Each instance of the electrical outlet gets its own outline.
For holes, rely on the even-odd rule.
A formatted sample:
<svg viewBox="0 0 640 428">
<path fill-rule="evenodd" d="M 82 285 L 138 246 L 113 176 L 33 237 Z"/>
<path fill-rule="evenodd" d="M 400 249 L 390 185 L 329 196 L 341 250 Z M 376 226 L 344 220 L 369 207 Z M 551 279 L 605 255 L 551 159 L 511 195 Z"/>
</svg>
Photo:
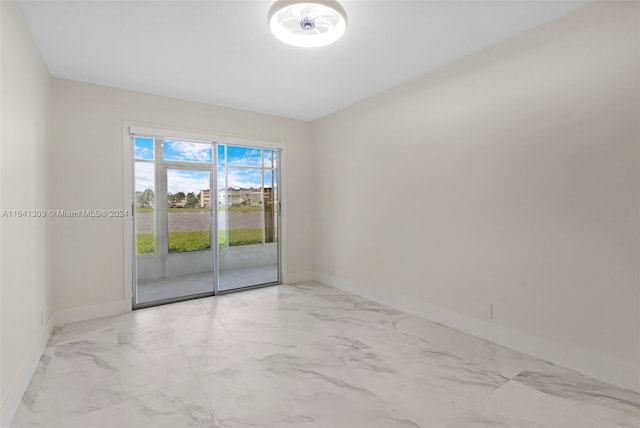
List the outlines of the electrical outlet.
<svg viewBox="0 0 640 428">
<path fill-rule="evenodd" d="M 330 271 L 331 273 L 335 273 L 335 263 L 332 263 L 330 266 Z"/>
<path fill-rule="evenodd" d="M 482 304 L 481 309 L 481 314 L 483 318 L 488 319 L 493 319 L 493 311 L 492 304 L 488 303 L 484 304 Z"/>
<path fill-rule="evenodd" d="M 42 327 L 44 324 L 44 308 L 41 308 L 40 315 L 40 323 Z"/>
</svg>

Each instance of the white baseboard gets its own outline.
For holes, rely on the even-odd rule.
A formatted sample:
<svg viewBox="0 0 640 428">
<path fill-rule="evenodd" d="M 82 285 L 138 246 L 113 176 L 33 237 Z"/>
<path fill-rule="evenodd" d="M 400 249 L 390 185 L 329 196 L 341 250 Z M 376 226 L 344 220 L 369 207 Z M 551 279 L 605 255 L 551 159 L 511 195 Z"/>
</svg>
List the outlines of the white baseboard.
<svg viewBox="0 0 640 428">
<path fill-rule="evenodd" d="M 316 272 L 314 279 L 319 282 L 359 295 L 406 312 L 515 350 L 579 372 L 632 391 L 640 392 L 640 368 L 631 362 L 623 361 L 536 336 L 508 327 L 452 311 L 413 299 L 408 299 L 388 291 L 364 286 L 355 282 L 341 279 L 325 273 Z"/>
<path fill-rule="evenodd" d="M 0 409 L 0 427 L 9 427 L 17 411 L 24 394 L 38 365 L 41 356 L 47 344 L 54 326 L 54 316 L 52 316 L 47 323 L 41 330 L 35 340 L 27 357 L 24 361 L 21 367 L 17 378 L 11 386 L 3 403 Z"/>
<path fill-rule="evenodd" d="M 54 316 L 55 318 L 55 325 L 60 325 L 75 322 L 111 316 L 131 311 L 131 302 L 126 300 L 119 300 L 121 301 L 116 301 L 61 310 L 57 311 Z"/>
<path fill-rule="evenodd" d="M 283 283 L 288 284 L 296 283 L 300 282 L 309 281 L 314 279 L 314 271 L 304 271 L 302 272 L 292 272 L 285 274 L 285 279 L 284 277 Z"/>
</svg>

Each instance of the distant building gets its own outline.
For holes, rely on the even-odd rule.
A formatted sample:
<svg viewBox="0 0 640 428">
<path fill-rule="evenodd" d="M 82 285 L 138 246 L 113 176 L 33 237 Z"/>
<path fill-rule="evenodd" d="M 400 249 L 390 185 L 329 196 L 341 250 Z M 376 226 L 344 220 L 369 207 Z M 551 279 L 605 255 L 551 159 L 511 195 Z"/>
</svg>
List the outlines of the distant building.
<svg viewBox="0 0 640 428">
<path fill-rule="evenodd" d="M 227 190 L 221 188 L 218 192 L 218 206 L 223 207 L 227 206 L 234 207 L 240 207 L 244 206 L 253 207 L 258 207 L 262 205 L 262 192 L 264 189 L 264 198 L 268 206 L 272 204 L 272 188 L 266 188 L 262 189 L 258 188 L 239 188 L 237 189 L 231 188 Z M 211 206 L 211 198 L 210 189 L 200 191 L 200 207 L 206 207 Z"/>
<path fill-rule="evenodd" d="M 229 206 L 233 207 L 250 206 L 260 206 L 262 199 L 262 193 L 260 188 L 244 188 L 236 189 L 230 188 L 232 189 L 228 189 L 228 202 Z"/>
<path fill-rule="evenodd" d="M 211 197 L 210 190 L 208 189 L 206 190 L 201 190 L 200 193 L 200 207 L 210 207 L 211 205 Z"/>
<path fill-rule="evenodd" d="M 168 206 L 172 208 L 181 208 L 185 207 L 186 203 L 187 203 L 186 198 L 179 199 L 177 198 L 179 197 L 175 196 L 174 197 L 169 199 L 168 202 Z"/>
</svg>

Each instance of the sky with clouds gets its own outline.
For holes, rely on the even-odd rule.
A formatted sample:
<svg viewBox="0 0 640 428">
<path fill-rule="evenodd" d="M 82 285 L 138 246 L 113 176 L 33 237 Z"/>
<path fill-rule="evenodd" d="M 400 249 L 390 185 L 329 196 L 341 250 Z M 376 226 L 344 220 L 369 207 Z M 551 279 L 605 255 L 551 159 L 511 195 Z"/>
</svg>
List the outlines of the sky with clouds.
<svg viewBox="0 0 640 428">
<path fill-rule="evenodd" d="M 261 166 L 264 158 L 265 167 L 270 168 L 272 164 L 273 152 L 269 150 L 231 146 L 218 145 L 218 178 L 219 188 L 223 189 L 225 177 L 228 181 L 228 187 L 235 188 L 261 187 L 261 170 L 257 169 L 243 168 L 239 166 Z M 208 163 L 213 161 L 213 146 L 210 144 L 164 140 L 162 144 L 162 149 L 165 160 Z M 167 184 L 169 193 L 176 193 L 181 191 L 185 193 L 192 192 L 197 193 L 201 190 L 206 190 L 210 188 L 210 171 L 197 171 L 170 167 L 167 171 Z M 154 189 L 154 163 L 136 162 L 135 173 L 135 191 L 143 191 L 148 188 Z M 154 160 L 154 143 L 153 138 L 135 137 L 135 155 L 136 159 Z M 271 187 L 272 175 L 271 170 L 265 170 L 265 187 Z M 225 172 L 225 154 L 228 167 Z"/>
</svg>

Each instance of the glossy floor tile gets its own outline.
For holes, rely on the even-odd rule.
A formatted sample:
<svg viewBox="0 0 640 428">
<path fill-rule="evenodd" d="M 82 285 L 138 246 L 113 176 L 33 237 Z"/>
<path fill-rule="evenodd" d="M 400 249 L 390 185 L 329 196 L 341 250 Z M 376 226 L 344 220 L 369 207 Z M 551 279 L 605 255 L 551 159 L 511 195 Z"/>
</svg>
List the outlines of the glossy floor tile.
<svg viewBox="0 0 640 428">
<path fill-rule="evenodd" d="M 275 286 L 140 310 L 118 316 L 56 327 L 13 421 L 13 427 L 444 427 L 552 427 L 640 427 L 640 395 L 405 313 L 340 290 L 312 282 L 303 284 Z"/>
</svg>

